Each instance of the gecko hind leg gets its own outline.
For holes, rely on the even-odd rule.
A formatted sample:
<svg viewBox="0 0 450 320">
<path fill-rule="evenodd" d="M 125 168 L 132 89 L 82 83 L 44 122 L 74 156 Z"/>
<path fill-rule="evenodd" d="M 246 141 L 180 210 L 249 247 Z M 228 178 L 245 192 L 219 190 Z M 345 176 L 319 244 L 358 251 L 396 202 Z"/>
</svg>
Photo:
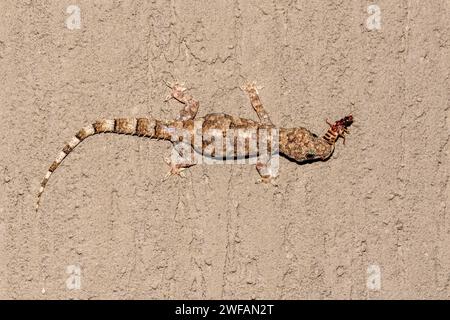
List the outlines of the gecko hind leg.
<svg viewBox="0 0 450 320">
<path fill-rule="evenodd" d="M 199 101 L 195 99 L 190 95 L 186 93 L 187 89 L 181 84 L 177 82 L 172 83 L 164 81 L 168 87 L 172 89 L 171 93 L 169 95 L 165 100 L 166 102 L 172 98 L 186 105 L 180 110 L 180 114 L 177 118 L 177 120 L 182 120 L 182 121 L 194 119 L 198 111 L 199 107 Z"/>
<path fill-rule="evenodd" d="M 185 176 L 184 170 L 188 168 L 197 164 L 196 158 L 195 156 L 195 152 L 191 146 L 181 142 L 174 142 L 172 152 L 170 157 L 165 157 L 164 161 L 169 165 L 170 169 L 167 173 L 162 180 L 164 182 L 172 176 L 177 175 L 184 178 Z"/>
<path fill-rule="evenodd" d="M 249 97 L 251 104 L 258 116 L 262 124 L 271 125 L 273 125 L 268 113 L 264 108 L 262 104 L 261 100 L 259 96 L 257 87 L 255 83 L 249 83 L 245 85 L 241 88 L 241 89 L 246 92 Z"/>
</svg>

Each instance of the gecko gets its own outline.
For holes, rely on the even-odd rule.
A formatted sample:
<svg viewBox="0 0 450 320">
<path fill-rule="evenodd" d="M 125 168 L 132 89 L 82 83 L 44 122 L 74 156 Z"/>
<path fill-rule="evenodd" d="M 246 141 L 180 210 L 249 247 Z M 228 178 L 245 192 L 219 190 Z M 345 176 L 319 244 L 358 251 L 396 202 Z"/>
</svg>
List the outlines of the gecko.
<svg viewBox="0 0 450 320">
<path fill-rule="evenodd" d="M 256 158 L 256 169 L 260 176 L 259 182 L 272 183 L 278 175 L 278 171 L 274 169 L 272 162 L 276 155 L 280 155 L 299 164 L 319 160 L 325 161 L 332 155 L 337 139 L 342 138 L 345 145 L 345 134 L 350 134 L 348 129 L 353 123 L 352 113 L 333 123 L 326 119 L 329 128 L 323 136 L 319 136 L 302 127 L 287 128 L 283 127 L 277 128 L 273 123 L 263 105 L 257 87 L 255 83 L 249 83 L 240 88 L 249 96 L 251 105 L 258 116 L 259 121 L 234 116 L 223 113 L 211 113 L 201 117 L 196 117 L 199 107 L 199 101 L 189 94 L 183 84 L 166 82 L 171 91 L 166 100 L 174 99 L 183 104 L 178 116 L 173 120 L 160 120 L 152 117 L 132 118 L 120 118 L 99 120 L 79 130 L 63 148 L 50 166 L 40 185 L 35 208 L 37 213 L 42 195 L 50 177 L 70 153 L 83 141 L 93 135 L 103 133 L 112 133 L 130 135 L 160 140 L 167 140 L 172 142 L 173 148 L 179 156 L 174 162 L 174 157 L 164 159 L 170 168 L 163 180 L 173 175 L 184 176 L 184 170 L 198 163 L 198 154 L 203 156 L 221 159 L 230 158 Z M 222 142 L 225 136 L 233 137 L 226 143 Z M 265 140 L 261 139 L 264 132 Z"/>
</svg>

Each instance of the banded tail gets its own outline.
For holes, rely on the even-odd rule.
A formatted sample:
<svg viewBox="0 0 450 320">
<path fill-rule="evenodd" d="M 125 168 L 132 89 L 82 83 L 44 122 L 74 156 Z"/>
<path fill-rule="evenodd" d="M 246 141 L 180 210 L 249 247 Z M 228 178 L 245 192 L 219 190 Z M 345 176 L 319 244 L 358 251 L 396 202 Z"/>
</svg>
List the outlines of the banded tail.
<svg viewBox="0 0 450 320">
<path fill-rule="evenodd" d="M 78 144 L 87 138 L 95 134 L 102 133 L 112 133 L 134 135 L 145 137 L 161 139 L 170 139 L 170 131 L 168 127 L 178 125 L 173 121 L 167 121 L 163 122 L 152 118 L 118 118 L 116 119 L 106 120 L 106 119 L 97 121 L 93 124 L 83 128 L 67 143 L 49 168 L 43 180 L 42 180 L 40 189 L 37 196 L 37 200 L 35 210 L 38 211 L 42 194 L 49 179 L 52 174 L 58 167 L 69 153 L 73 151 Z"/>
</svg>

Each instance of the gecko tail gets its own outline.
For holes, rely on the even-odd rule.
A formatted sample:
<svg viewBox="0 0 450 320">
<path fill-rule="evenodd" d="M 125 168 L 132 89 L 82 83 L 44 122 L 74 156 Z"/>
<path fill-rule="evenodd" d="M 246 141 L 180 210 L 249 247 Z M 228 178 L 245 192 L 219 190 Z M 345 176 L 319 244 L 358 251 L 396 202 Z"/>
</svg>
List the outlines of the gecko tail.
<svg viewBox="0 0 450 320">
<path fill-rule="evenodd" d="M 83 140 L 90 136 L 95 134 L 95 130 L 93 125 L 89 125 L 81 129 L 64 147 L 50 166 L 46 174 L 41 183 L 39 191 L 37 195 L 37 199 L 35 209 L 37 214 L 39 209 L 41 197 L 50 178 L 53 173 L 58 167 L 69 153 Z M 109 121 L 107 120 L 103 120 L 104 122 Z"/>
<path fill-rule="evenodd" d="M 113 133 L 134 135 L 150 137 L 158 137 L 158 125 L 160 126 L 161 122 L 151 118 L 120 118 L 116 119 L 105 119 L 97 121 L 93 124 L 87 126 L 78 131 L 78 132 L 64 147 L 50 166 L 45 176 L 41 182 L 40 188 L 38 193 L 35 207 L 36 213 L 38 212 L 42 195 L 51 176 L 70 152 L 85 139 L 95 134 L 102 133 Z"/>
</svg>

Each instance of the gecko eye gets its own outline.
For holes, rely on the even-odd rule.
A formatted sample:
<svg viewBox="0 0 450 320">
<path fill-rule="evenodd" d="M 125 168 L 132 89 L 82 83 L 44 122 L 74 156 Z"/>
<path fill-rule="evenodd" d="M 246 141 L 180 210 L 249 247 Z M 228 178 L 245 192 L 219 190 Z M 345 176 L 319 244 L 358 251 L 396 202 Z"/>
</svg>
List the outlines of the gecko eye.
<svg viewBox="0 0 450 320">
<path fill-rule="evenodd" d="M 315 157 L 315 153 L 314 150 L 309 150 L 306 155 L 307 160 L 308 159 L 311 159 Z"/>
</svg>

